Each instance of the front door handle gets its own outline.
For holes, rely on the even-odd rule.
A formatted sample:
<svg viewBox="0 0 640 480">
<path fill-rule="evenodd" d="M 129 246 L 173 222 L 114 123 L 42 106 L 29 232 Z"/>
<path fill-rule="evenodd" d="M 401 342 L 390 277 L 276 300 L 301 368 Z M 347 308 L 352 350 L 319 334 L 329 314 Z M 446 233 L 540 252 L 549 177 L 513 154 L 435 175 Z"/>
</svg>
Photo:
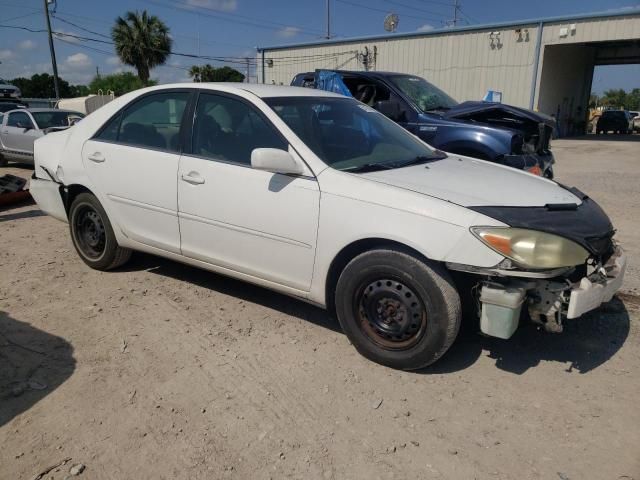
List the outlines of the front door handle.
<svg viewBox="0 0 640 480">
<path fill-rule="evenodd" d="M 98 152 L 96 152 L 88 156 L 88 159 L 92 161 L 97 163 L 101 163 L 105 161 L 106 160 L 102 153 Z"/>
<path fill-rule="evenodd" d="M 181 175 L 181 179 L 186 182 L 194 185 L 198 185 L 206 183 L 205 182 L 205 178 L 201 177 L 199 173 L 194 171 L 192 171 L 187 174 L 183 174 Z"/>
</svg>

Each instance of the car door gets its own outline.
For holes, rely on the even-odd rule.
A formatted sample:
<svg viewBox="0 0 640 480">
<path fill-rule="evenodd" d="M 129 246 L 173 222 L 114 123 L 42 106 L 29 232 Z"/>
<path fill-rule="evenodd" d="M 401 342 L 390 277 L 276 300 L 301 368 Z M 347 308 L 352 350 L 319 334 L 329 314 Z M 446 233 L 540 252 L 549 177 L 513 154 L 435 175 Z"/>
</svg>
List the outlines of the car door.
<svg viewBox="0 0 640 480">
<path fill-rule="evenodd" d="M 29 156 L 33 156 L 33 143 L 35 139 L 42 135 L 37 128 L 31 117 L 27 112 L 17 111 L 6 113 L 7 119 L 6 124 L 0 130 L 2 137 L 2 143 L 6 149 L 15 152 Z"/>
<path fill-rule="evenodd" d="M 242 273 L 303 291 L 309 291 L 313 269 L 318 221 L 320 192 L 315 177 L 281 175 L 251 168 L 251 152 L 256 148 L 275 148 L 293 151 L 286 141 L 264 115 L 246 100 L 232 95 L 201 92 L 197 102 L 190 150 L 181 157 L 178 186 L 178 211 L 183 255 Z"/>
<path fill-rule="evenodd" d="M 181 146 L 181 128 L 191 93 L 189 90 L 163 90 L 152 92 L 136 99 L 106 123 L 93 138 L 85 142 L 82 152 L 83 163 L 90 178 L 115 215 L 117 224 L 129 238 L 144 244 L 174 253 L 180 253 L 180 238 L 177 214 L 177 176 Z"/>
</svg>

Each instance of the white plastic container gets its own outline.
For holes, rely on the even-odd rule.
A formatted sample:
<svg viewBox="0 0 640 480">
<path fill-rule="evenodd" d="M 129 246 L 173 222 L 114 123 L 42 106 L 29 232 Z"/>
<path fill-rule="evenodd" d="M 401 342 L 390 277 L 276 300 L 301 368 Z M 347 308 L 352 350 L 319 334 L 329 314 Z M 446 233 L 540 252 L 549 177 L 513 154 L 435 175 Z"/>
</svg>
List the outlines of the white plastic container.
<svg viewBox="0 0 640 480">
<path fill-rule="evenodd" d="M 517 329 L 522 305 L 526 293 L 524 288 L 506 288 L 500 285 L 494 284 L 488 285 L 486 284 L 481 287 L 480 299 L 482 306 L 480 326 L 482 332 L 488 335 L 504 339 L 509 339 Z"/>
</svg>

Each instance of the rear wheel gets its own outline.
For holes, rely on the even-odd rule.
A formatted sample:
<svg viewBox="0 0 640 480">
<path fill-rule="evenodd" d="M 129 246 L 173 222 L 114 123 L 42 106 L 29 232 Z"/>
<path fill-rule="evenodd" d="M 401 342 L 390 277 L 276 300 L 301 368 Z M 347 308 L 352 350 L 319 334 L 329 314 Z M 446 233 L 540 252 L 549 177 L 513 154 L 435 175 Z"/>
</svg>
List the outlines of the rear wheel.
<svg viewBox="0 0 640 480">
<path fill-rule="evenodd" d="M 99 270 L 109 270 L 122 265 L 128 261 L 131 255 L 131 250 L 119 246 L 107 215 L 103 207 L 94 195 L 87 193 L 81 193 L 73 200 L 69 214 L 70 231 L 74 247 L 84 262 L 92 268 Z"/>
<path fill-rule="evenodd" d="M 337 283 L 335 298 L 336 313 L 344 331 L 357 350 L 368 359 L 393 368 L 411 370 L 422 368 L 438 360 L 452 344 L 459 330 L 461 318 L 460 298 L 447 271 L 439 265 L 422 261 L 406 253 L 394 250 L 381 249 L 366 252 L 356 257 L 345 267 Z"/>
<path fill-rule="evenodd" d="M 0 153 L 0 167 L 6 167 L 8 164 L 8 162 L 6 158 Z"/>
</svg>

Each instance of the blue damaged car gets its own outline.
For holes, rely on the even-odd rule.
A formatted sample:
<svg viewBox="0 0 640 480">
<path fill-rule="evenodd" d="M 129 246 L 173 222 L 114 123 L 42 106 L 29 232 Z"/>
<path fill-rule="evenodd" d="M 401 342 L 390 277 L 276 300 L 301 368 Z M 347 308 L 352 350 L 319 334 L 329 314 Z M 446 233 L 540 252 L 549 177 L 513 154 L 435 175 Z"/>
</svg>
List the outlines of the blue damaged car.
<svg viewBox="0 0 640 480">
<path fill-rule="evenodd" d="M 314 72 L 302 73 L 295 76 L 290 85 L 328 90 L 353 97 L 379 111 L 434 147 L 449 152 L 490 161 L 525 170 L 552 179 L 554 158 L 550 148 L 550 142 L 555 126 L 555 121 L 552 117 L 528 110 L 499 103 L 479 101 L 458 102 L 441 90 L 419 76 L 389 72 L 363 72 L 332 70 L 318 70 Z"/>
</svg>

